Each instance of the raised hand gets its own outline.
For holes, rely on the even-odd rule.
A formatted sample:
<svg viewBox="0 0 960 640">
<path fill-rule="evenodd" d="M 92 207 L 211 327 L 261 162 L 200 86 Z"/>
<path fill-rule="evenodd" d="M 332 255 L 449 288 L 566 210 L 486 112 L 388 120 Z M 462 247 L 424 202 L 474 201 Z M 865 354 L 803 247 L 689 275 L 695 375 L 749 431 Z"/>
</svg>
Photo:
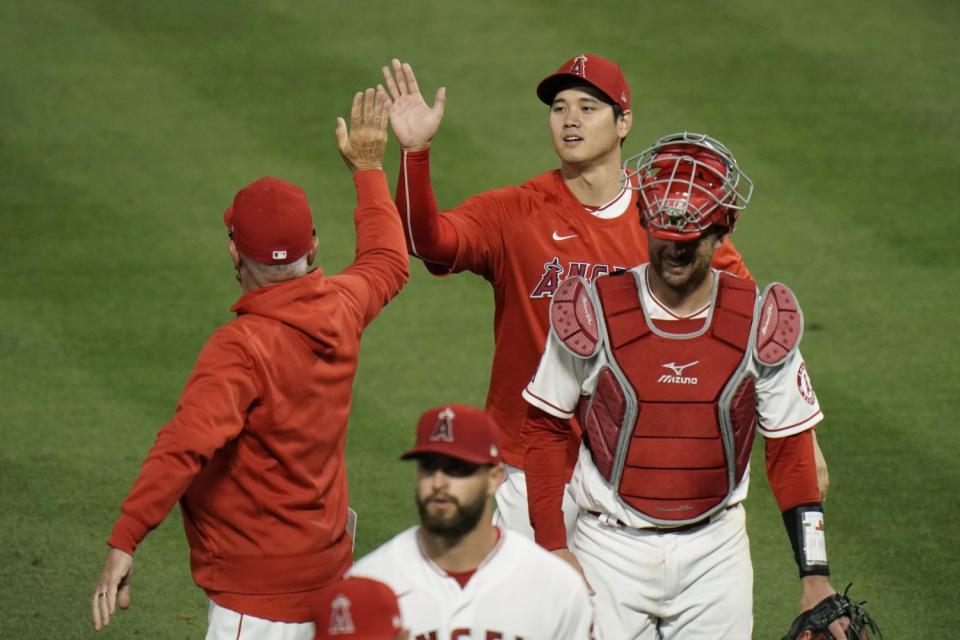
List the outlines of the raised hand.
<svg viewBox="0 0 960 640">
<path fill-rule="evenodd" d="M 390 101 L 383 87 L 378 85 L 377 89 L 369 88 L 362 92 L 355 94 L 351 111 L 351 121 L 349 131 L 343 118 L 338 116 L 336 131 L 339 150 L 344 161 L 353 173 L 367 169 L 381 168 L 387 140 L 386 130 Z"/>
<path fill-rule="evenodd" d="M 445 100 L 445 87 L 439 88 L 436 93 L 433 106 L 428 106 L 424 100 L 417 83 L 412 67 L 406 63 L 402 63 L 397 59 L 393 59 L 390 67 L 385 66 L 382 70 L 388 91 L 392 100 L 389 116 L 392 129 L 399 143 L 405 150 L 412 151 L 421 150 L 429 147 L 430 142 L 438 130 L 443 116 Z"/>
</svg>

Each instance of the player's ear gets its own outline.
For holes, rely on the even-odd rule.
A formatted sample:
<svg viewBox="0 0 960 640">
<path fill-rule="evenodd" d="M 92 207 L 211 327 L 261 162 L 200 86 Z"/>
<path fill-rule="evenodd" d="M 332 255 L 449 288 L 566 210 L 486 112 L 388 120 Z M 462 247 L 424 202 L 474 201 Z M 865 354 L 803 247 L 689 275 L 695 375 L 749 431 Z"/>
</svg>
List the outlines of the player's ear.
<svg viewBox="0 0 960 640">
<path fill-rule="evenodd" d="M 492 467 L 489 476 L 488 493 L 492 496 L 503 482 L 506 480 L 506 473 L 502 464 L 497 464 Z"/>
<path fill-rule="evenodd" d="M 617 125 L 618 135 L 621 140 L 626 138 L 632 126 L 632 111 L 626 110 L 617 118 Z"/>
<path fill-rule="evenodd" d="M 318 249 L 318 240 L 314 231 L 312 248 L 310 250 L 307 255 L 307 261 L 309 265 L 312 265 L 315 261 Z"/>
<path fill-rule="evenodd" d="M 241 261 L 238 250 L 233 240 L 231 239 L 228 244 L 228 253 L 230 254 L 233 264 L 235 268 L 239 268 Z"/>
</svg>

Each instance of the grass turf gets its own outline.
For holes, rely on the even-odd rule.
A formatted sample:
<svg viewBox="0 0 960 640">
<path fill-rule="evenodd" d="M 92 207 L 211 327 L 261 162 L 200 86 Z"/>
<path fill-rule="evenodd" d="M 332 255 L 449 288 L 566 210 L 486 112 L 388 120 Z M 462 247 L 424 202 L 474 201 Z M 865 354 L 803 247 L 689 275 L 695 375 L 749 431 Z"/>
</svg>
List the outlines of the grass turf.
<svg viewBox="0 0 960 640">
<path fill-rule="evenodd" d="M 734 239 L 759 281 L 782 279 L 795 288 L 809 318 L 803 350 L 827 417 L 819 434 L 833 475 L 826 515 L 836 587 L 852 580 L 890 638 L 950 635 L 960 622 L 952 596 L 958 573 L 959 402 L 954 388 L 960 376 L 955 339 L 960 264 L 954 249 L 960 226 L 954 199 L 960 103 L 960 7 L 946 0 L 784 4 L 755 1 L 650 3 L 493 0 L 473 5 L 425 0 L 410 3 L 162 2 L 16 0 L 0 4 L 0 167 L 0 319 L 0 426 L 0 541 L 0 638 L 90 638 L 88 600 L 104 554 L 103 541 L 157 428 L 168 418 L 198 350 L 238 295 L 226 255 L 220 214 L 237 188 L 267 173 L 303 184 L 315 208 L 323 266 L 333 272 L 349 263 L 352 248 L 350 180 L 334 149 L 334 118 L 348 111 L 351 93 L 379 81 L 379 67 L 395 55 L 414 63 L 427 96 L 442 83 L 448 87 L 448 113 L 435 145 L 433 175 L 441 205 L 451 205 L 482 189 L 520 181 L 555 164 L 534 84 L 571 54 L 588 50 L 620 60 L 633 86 L 636 123 L 624 151 L 634 153 L 661 134 L 680 129 L 709 131 L 732 148 L 759 189 Z M 469 275 L 434 281 L 415 263 L 412 282 L 368 332 L 357 382 L 348 453 L 353 505 L 360 511 L 358 553 L 369 550 L 414 520 L 411 470 L 393 460 L 411 442 L 413 421 L 422 409 L 447 400 L 482 403 L 490 361 L 491 299 L 486 283 Z M 137 553 L 133 610 L 117 617 L 106 635 L 116 638 L 200 638 L 205 625 L 205 598 L 191 583 L 179 517 L 174 512 Z M 796 612 L 799 593 L 785 535 L 761 469 L 762 447 L 758 445 L 748 514 L 756 577 L 756 638 L 778 638 Z M 396 145 L 387 152 L 387 172 L 396 177 Z"/>
</svg>

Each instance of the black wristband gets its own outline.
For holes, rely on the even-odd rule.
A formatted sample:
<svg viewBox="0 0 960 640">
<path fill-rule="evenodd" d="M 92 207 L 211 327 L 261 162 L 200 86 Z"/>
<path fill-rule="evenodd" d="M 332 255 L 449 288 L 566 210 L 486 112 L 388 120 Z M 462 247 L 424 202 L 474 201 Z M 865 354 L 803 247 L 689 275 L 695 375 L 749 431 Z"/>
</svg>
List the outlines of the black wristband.
<svg viewBox="0 0 960 640">
<path fill-rule="evenodd" d="M 793 549 L 795 559 L 801 577 L 809 575 L 830 575 L 826 552 L 824 530 L 823 510 L 821 504 L 815 503 L 796 506 L 782 513 L 783 521 Z"/>
</svg>

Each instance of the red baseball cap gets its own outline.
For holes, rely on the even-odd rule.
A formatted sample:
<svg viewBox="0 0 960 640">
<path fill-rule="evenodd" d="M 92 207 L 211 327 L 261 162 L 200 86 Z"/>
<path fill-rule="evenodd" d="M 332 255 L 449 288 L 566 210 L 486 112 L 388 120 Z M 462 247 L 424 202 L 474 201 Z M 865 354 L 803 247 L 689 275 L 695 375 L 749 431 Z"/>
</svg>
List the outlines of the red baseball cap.
<svg viewBox="0 0 960 640">
<path fill-rule="evenodd" d="M 397 597 L 388 585 L 372 579 L 360 577 L 348 577 L 324 588 L 318 592 L 314 600 L 316 634 L 315 640 L 330 638 L 360 640 L 395 640 L 402 627 Z"/>
<path fill-rule="evenodd" d="M 554 73 L 543 79 L 537 87 L 537 94 L 541 101 L 550 105 L 559 91 L 573 86 L 586 84 L 597 89 L 613 102 L 617 104 L 625 111 L 630 110 L 631 95 L 629 86 L 619 65 L 602 57 L 590 54 L 580 54 L 567 61 Z"/>
<path fill-rule="evenodd" d="M 311 212 L 304 192 L 300 187 L 274 177 L 264 177 L 238 191 L 231 205 L 224 214 L 224 221 L 239 251 L 250 258 L 264 264 L 288 264 L 300 258 L 313 247 L 314 230 Z"/>
<path fill-rule="evenodd" d="M 476 464 L 497 464 L 501 462 L 498 440 L 498 429 L 492 419 L 481 409 L 459 404 L 448 404 L 429 410 L 422 414 L 417 425 L 417 439 L 414 447 L 402 455 L 401 459 L 409 459 L 432 453 L 439 454 Z"/>
</svg>

